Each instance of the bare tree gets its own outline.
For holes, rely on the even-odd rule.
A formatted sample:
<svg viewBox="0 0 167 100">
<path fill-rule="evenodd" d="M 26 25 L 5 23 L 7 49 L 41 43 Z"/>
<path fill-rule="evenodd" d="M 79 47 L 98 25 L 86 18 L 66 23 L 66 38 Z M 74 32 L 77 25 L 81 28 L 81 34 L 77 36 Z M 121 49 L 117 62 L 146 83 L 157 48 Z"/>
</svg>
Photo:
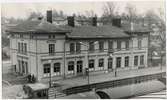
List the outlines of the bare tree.
<svg viewBox="0 0 167 100">
<path fill-rule="evenodd" d="M 31 19 L 42 17 L 42 13 L 40 12 L 33 12 L 35 11 L 29 13 L 28 21 L 29 20 L 33 20 Z"/>
<path fill-rule="evenodd" d="M 85 16 L 89 18 L 96 16 L 95 12 L 92 10 L 88 11 L 90 10 L 86 10 L 85 12 Z"/>
<path fill-rule="evenodd" d="M 126 9 L 127 19 L 129 22 L 135 21 L 137 17 L 137 11 L 135 6 L 129 3 L 128 3 L 125 8 Z"/>
<path fill-rule="evenodd" d="M 116 4 L 113 2 L 106 2 L 108 3 L 104 4 L 103 9 L 103 16 L 110 17 L 114 17 L 115 16 L 116 8 Z"/>
<path fill-rule="evenodd" d="M 102 11 L 103 9 L 103 13 L 101 19 L 103 22 L 104 23 L 110 23 L 112 19 L 116 16 L 118 8 L 115 2 L 106 2 L 103 6 Z"/>
</svg>

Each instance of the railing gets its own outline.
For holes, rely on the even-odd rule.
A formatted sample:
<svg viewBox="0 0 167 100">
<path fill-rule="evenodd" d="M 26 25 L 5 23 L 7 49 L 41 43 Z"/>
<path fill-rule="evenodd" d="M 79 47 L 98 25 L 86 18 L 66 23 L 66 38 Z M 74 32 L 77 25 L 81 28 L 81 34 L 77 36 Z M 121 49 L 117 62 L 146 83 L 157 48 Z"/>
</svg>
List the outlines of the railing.
<svg viewBox="0 0 167 100">
<path fill-rule="evenodd" d="M 163 73 L 153 74 L 150 75 L 140 76 L 129 78 L 118 80 L 109 81 L 100 83 L 96 83 L 88 85 L 79 86 L 75 87 L 73 87 L 63 90 L 63 92 L 67 95 L 79 93 L 84 92 L 90 91 L 94 88 L 97 89 L 112 88 L 120 86 L 135 84 L 141 83 L 142 82 L 151 80 L 156 79 L 163 78 L 161 77 L 167 74 L 164 72 Z"/>
</svg>

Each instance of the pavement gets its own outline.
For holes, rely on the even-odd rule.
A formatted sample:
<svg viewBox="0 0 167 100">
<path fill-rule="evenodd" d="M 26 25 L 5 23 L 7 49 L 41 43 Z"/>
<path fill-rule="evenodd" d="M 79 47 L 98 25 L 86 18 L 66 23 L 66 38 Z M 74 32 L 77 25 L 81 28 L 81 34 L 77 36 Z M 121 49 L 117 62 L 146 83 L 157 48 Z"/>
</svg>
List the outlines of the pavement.
<svg viewBox="0 0 167 100">
<path fill-rule="evenodd" d="M 102 82 L 115 80 L 120 79 L 128 78 L 138 76 L 152 74 L 154 74 L 162 72 L 166 72 L 166 68 L 164 65 L 164 68 L 163 66 L 161 70 L 161 67 L 149 67 L 141 69 L 123 70 L 125 71 L 121 70 L 122 71 L 117 71 L 117 75 L 115 78 L 115 74 L 114 72 L 104 73 L 94 75 L 90 75 L 89 78 L 89 84 Z M 63 89 L 71 87 L 79 86 L 88 84 L 88 77 L 82 76 L 78 76 L 80 77 L 68 78 L 69 79 L 54 80 L 52 77 L 52 82 L 57 82 L 55 83 L 61 84 Z M 44 83 L 49 83 L 45 81 Z"/>
</svg>

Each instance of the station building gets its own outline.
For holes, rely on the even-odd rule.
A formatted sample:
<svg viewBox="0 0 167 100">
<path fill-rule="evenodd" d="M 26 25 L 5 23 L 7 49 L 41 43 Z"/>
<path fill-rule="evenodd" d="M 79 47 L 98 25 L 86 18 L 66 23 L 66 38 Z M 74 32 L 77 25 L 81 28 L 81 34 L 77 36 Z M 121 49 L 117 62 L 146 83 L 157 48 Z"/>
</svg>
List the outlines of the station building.
<svg viewBox="0 0 167 100">
<path fill-rule="evenodd" d="M 34 74 L 38 81 L 49 78 L 50 77 L 58 79 L 77 76 L 85 74 L 85 69 L 89 68 L 89 74 L 107 73 L 115 71 L 126 70 L 131 70 L 136 69 L 143 68 L 147 67 L 148 48 L 149 42 L 149 30 L 144 27 L 138 26 L 132 23 L 128 25 L 123 25 L 120 18 L 116 18 L 112 20 L 112 24 L 102 25 L 97 25 L 97 17 L 93 17 L 90 25 L 75 25 L 75 17 L 71 16 L 67 18 L 67 25 L 55 25 L 52 21 L 52 11 L 47 11 L 46 20 L 39 18 L 31 20 L 27 20 L 11 28 L 7 31 L 10 35 L 10 50 L 12 65 L 17 73 L 20 73 L 21 75 Z"/>
</svg>

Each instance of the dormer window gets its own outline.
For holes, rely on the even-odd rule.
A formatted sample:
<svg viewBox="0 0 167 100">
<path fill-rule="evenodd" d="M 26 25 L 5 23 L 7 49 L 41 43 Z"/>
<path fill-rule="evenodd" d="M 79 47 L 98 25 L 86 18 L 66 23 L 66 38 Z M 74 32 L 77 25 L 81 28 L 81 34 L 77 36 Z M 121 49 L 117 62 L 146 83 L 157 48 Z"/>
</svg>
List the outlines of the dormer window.
<svg viewBox="0 0 167 100">
<path fill-rule="evenodd" d="M 55 39 L 55 35 L 49 35 L 48 38 L 51 39 Z"/>
<path fill-rule="evenodd" d="M 19 37 L 22 38 L 23 38 L 23 34 L 20 34 Z"/>
</svg>

